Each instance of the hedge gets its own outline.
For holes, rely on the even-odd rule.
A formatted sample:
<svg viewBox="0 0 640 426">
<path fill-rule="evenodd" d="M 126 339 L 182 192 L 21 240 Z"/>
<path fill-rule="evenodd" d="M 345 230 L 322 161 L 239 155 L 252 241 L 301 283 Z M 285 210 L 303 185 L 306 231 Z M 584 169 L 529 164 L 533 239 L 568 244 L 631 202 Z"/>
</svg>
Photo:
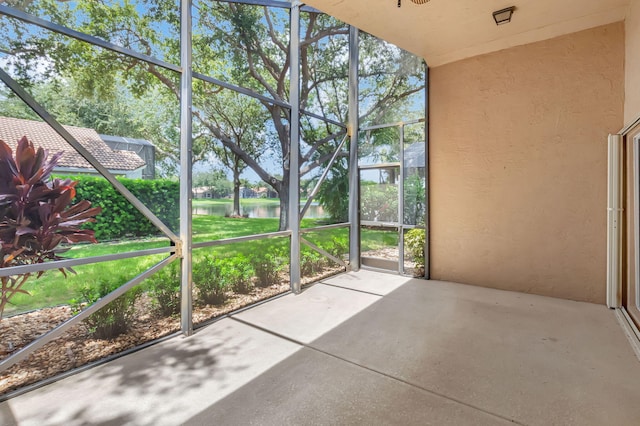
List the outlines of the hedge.
<svg viewBox="0 0 640 426">
<path fill-rule="evenodd" d="M 102 212 L 97 217 L 97 222 L 84 225 L 88 229 L 94 229 L 97 240 L 112 240 L 127 237 L 137 237 L 157 235 L 161 232 L 128 201 L 104 178 L 87 176 L 68 176 L 77 182 L 76 187 L 77 194 L 74 202 L 85 200 L 91 201 L 92 205 L 102 207 Z M 179 182 L 167 180 L 148 180 L 117 178 L 123 185 L 172 230 L 177 230 L 179 222 Z"/>
</svg>

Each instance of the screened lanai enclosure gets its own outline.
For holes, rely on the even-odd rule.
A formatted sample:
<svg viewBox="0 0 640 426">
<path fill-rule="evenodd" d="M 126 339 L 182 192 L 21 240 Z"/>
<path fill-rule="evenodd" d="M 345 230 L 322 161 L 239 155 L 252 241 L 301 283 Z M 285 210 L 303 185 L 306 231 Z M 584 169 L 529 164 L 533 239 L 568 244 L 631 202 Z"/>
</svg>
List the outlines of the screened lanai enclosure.
<svg viewBox="0 0 640 426">
<path fill-rule="evenodd" d="M 0 97 L 1 180 L 0 219 L 2 297 L 0 308 L 0 400 L 57 378 L 61 374 L 126 353 L 178 332 L 189 336 L 193 330 L 240 308 L 288 292 L 299 293 L 304 286 L 329 275 L 368 267 L 428 278 L 426 87 L 428 70 L 422 59 L 300 3 L 268 0 L 222 1 L 131 0 L 117 1 L 0 0 Z M 114 140 L 146 147 L 153 155 L 143 155 L 106 143 Z"/>
</svg>

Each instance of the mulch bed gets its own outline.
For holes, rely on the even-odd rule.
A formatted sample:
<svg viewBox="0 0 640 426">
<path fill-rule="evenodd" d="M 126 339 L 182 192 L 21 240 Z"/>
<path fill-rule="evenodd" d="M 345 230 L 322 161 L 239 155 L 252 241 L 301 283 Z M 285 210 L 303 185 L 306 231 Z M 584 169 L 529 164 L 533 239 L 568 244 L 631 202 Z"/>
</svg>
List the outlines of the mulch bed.
<svg viewBox="0 0 640 426">
<path fill-rule="evenodd" d="M 0 396 L 26 386 L 141 345 L 178 331 L 180 327 L 180 317 L 160 317 L 154 310 L 149 297 L 144 294 L 137 302 L 136 311 L 141 313 L 135 318 L 128 332 L 110 340 L 103 340 L 92 338 L 86 325 L 82 323 L 73 327 L 62 336 L 34 352 L 26 359 L 0 374 Z M 73 316 L 70 306 L 59 306 L 35 311 L 2 319 L 0 323 L 0 360 L 9 356 Z M 193 316 L 194 324 L 202 323 L 290 290 L 288 281 L 265 288 L 256 287 L 250 294 L 234 294 L 221 306 L 194 307 Z M 343 271 L 344 268 L 325 268 L 321 275 L 301 280 L 304 285 Z"/>
</svg>

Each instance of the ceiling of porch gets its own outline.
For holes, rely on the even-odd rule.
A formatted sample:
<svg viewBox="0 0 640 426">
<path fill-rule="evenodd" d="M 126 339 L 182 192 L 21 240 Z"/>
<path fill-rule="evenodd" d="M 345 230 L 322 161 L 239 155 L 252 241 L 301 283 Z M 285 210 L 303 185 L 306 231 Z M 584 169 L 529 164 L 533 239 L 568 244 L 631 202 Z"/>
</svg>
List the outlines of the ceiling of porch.
<svg viewBox="0 0 640 426">
<path fill-rule="evenodd" d="M 397 7 L 397 0 L 306 0 L 307 4 L 401 47 L 424 58 L 431 67 L 498 50 L 547 39 L 606 24 L 623 20 L 629 5 L 629 0 L 434 0 L 419 6 L 408 0 L 403 0 L 401 9 Z M 516 7 L 511 23 L 497 27 L 491 13 L 510 6 Z"/>
</svg>

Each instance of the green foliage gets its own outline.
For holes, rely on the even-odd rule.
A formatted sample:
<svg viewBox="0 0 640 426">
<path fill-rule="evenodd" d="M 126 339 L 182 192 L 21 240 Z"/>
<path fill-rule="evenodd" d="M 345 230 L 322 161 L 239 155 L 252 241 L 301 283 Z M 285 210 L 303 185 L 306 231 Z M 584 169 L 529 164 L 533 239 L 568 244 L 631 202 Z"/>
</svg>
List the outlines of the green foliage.
<svg viewBox="0 0 640 426">
<path fill-rule="evenodd" d="M 135 316 L 135 303 L 142 293 L 141 287 L 135 287 L 108 304 L 104 307 L 84 320 L 89 328 L 91 334 L 94 338 L 108 340 L 116 337 L 128 331 L 130 325 Z M 126 277 L 121 276 L 119 277 L 106 277 L 100 278 L 97 282 L 88 284 L 79 289 L 80 299 L 71 301 L 72 306 L 76 312 L 80 310 L 85 309 L 110 293 L 117 289 L 127 281 Z"/>
<path fill-rule="evenodd" d="M 360 88 L 359 98 L 362 111 L 361 124 L 363 126 L 424 117 L 424 63 L 421 58 L 401 49 L 394 45 L 369 34 L 362 32 L 359 39 L 360 55 Z"/>
<path fill-rule="evenodd" d="M 157 235 L 159 230 L 147 219 L 104 178 L 85 176 L 76 176 L 77 182 L 76 188 L 78 199 L 90 201 L 94 205 L 102 207 L 102 214 L 98 216 L 96 222 L 86 225 L 86 228 L 95 231 L 96 238 L 100 240 L 108 240 L 134 236 L 135 237 Z M 168 180 L 143 180 L 119 178 L 121 183 L 171 229 L 176 230 L 178 226 L 179 216 L 179 182 Z"/>
<path fill-rule="evenodd" d="M 122 271 L 130 271 L 132 275 L 142 272 L 163 259 L 165 255 L 154 255 L 119 260 L 115 262 L 104 262 L 78 267 L 78 276 L 71 276 L 67 279 L 53 271 L 49 271 L 39 280 L 28 281 L 23 288 L 30 292 L 31 296 L 20 294 L 14 299 L 13 304 L 8 305 L 5 314 L 10 315 L 66 303 L 76 295 L 77 282 L 97 282 L 100 277 L 113 273 L 116 269 Z M 230 219 L 216 216 L 196 215 L 193 221 L 194 239 L 198 242 L 266 233 L 277 230 L 278 218 L 260 219 Z M 245 243 L 239 243 L 212 248 L 209 253 L 218 257 L 241 254 L 251 259 L 264 253 L 272 253 L 280 257 L 283 269 L 281 276 L 288 271 L 289 242 L 287 238 L 271 238 Z M 132 240 L 76 246 L 65 254 L 71 258 L 82 258 L 142 250 L 168 246 L 167 238 L 155 238 L 153 239 Z M 385 246 L 397 246 L 398 232 L 384 233 L 376 230 L 362 229 L 362 242 L 363 250 L 374 249 Z M 344 242 L 345 248 L 348 240 L 348 231 L 344 229 L 330 229 L 312 235 L 306 234 L 311 242 L 330 251 L 331 240 L 337 239 Z M 321 224 L 315 219 L 302 219 L 302 228 L 308 228 Z M 194 251 L 194 267 L 204 254 L 201 249 Z M 205 200 L 214 204 L 223 200 Z M 197 286 L 193 296 L 198 296 Z M 145 282 L 144 289 L 149 288 Z M 260 284 L 256 279 L 256 286 Z M 170 266 L 178 263 L 172 262 Z"/>
<path fill-rule="evenodd" d="M 406 177 L 404 185 L 404 224 L 415 225 L 424 225 L 425 221 L 425 209 L 426 205 L 425 200 L 425 179 L 415 172 Z"/>
<path fill-rule="evenodd" d="M 323 268 L 327 265 L 327 259 L 322 255 L 314 250 L 308 249 L 306 247 L 301 250 L 301 275 L 306 277 L 315 275 L 322 272 Z"/>
<path fill-rule="evenodd" d="M 181 271 L 179 261 L 175 261 L 159 271 L 146 280 L 148 292 L 154 299 L 154 304 L 159 313 L 165 316 L 171 316 L 179 313 L 181 305 Z"/>
<path fill-rule="evenodd" d="M 252 265 L 257 278 L 257 285 L 264 288 L 279 283 L 279 275 L 280 273 L 288 263 L 288 259 L 278 253 L 267 252 L 258 254 L 252 258 Z"/>
<path fill-rule="evenodd" d="M 17 20 L 9 20 L 1 25 L 0 42 L 5 48 L 7 66 L 13 70 L 21 82 L 34 86 L 45 81 L 70 81 L 74 92 L 89 100 L 90 111 L 82 111 L 77 114 L 92 125 L 106 122 L 105 129 L 127 129 L 126 137 L 139 132 L 175 160 L 179 151 L 176 131 L 179 112 L 176 103 L 179 92 L 179 73 L 161 69 L 153 64 L 92 46 L 85 42 L 57 34 L 32 31 L 27 23 Z M 289 42 L 288 13 L 285 9 L 225 2 L 198 2 L 198 16 L 193 25 L 193 49 L 194 65 L 200 73 L 248 88 L 276 99 L 289 99 Z M 223 95 L 218 87 L 194 79 L 194 161 L 203 159 L 216 148 L 230 152 L 234 168 L 248 166 L 284 197 L 280 230 L 286 225 L 287 202 L 290 114 L 280 104 L 262 107 L 229 113 L 229 108 L 217 109 L 214 103 Z M 169 1 L 144 2 L 144 8 L 132 2 L 63 2 L 47 0 L 20 2 L 27 12 L 112 43 L 177 64 L 180 56 L 178 3 Z M 424 116 L 424 64 L 422 59 L 362 32 L 360 43 L 362 81 L 359 100 L 362 123 L 379 123 Z M 325 14 L 306 12 L 301 17 L 304 38 L 301 42 L 301 77 L 300 104 L 304 108 L 343 123 L 347 121 L 348 26 Z M 310 176 L 326 163 L 338 141 L 327 136 L 338 132 L 327 125 L 302 117 L 301 129 L 306 146 L 301 157 L 302 175 Z M 274 162 L 256 162 L 257 152 L 273 152 L 276 162 L 282 164 L 281 178 L 268 166 Z M 254 123 L 258 129 L 238 134 L 243 113 L 247 123 Z M 274 136 L 265 135 L 265 129 L 273 129 Z M 105 109 L 95 104 L 104 100 Z M 120 110 L 126 104 L 128 112 Z M 54 113 L 61 118 L 61 110 Z M 65 117 L 64 124 L 72 123 Z"/>
<path fill-rule="evenodd" d="M 18 141 L 14 159 L 12 150 L 4 141 L 0 142 L 0 268 L 37 263 L 61 259 L 60 253 L 67 250 L 59 248 L 60 243 L 96 242 L 93 231 L 80 229 L 81 225 L 93 221 L 93 217 L 100 212 L 100 208 L 91 208 L 91 203 L 83 200 L 71 206 L 76 193 L 74 180 L 51 179 L 50 175 L 62 154 L 56 154 L 48 162 L 48 153 L 41 148 L 36 149 L 25 136 Z M 30 276 L 30 273 L 14 276 L 0 276 L 1 289 L 0 298 L 0 320 L 7 304 L 16 294 L 28 294 L 22 287 Z M 65 269 L 60 268 L 61 272 L 66 275 Z M 66 269 L 73 272 L 71 268 Z"/>
<path fill-rule="evenodd" d="M 208 172 L 196 172 L 193 176 L 193 187 L 203 187 L 212 192 L 213 198 L 222 198 L 231 195 L 233 191 L 233 183 L 229 181 L 224 170 L 215 169 Z"/>
<path fill-rule="evenodd" d="M 411 258 L 416 263 L 416 267 L 420 268 L 425 266 L 425 255 L 424 251 L 425 243 L 425 229 L 415 228 L 410 230 L 406 233 L 404 238 L 405 244 L 407 251 Z"/>
<path fill-rule="evenodd" d="M 202 305 L 220 305 L 224 303 L 228 296 L 228 292 L 232 289 L 230 283 L 226 276 L 231 265 L 228 263 L 227 259 L 217 258 L 210 256 L 206 256 L 194 262 L 193 266 L 192 277 L 195 288 L 197 289 L 196 302 Z"/>
<path fill-rule="evenodd" d="M 387 163 L 399 161 L 400 139 L 399 127 L 388 127 L 380 129 L 368 130 L 363 132 L 359 132 L 358 145 L 358 153 L 359 157 L 365 159 L 369 163 Z"/>
<path fill-rule="evenodd" d="M 398 215 L 398 189 L 396 185 L 392 184 L 368 184 L 361 187 L 361 217 L 366 220 L 385 222 L 393 222 L 397 221 Z"/>
<path fill-rule="evenodd" d="M 349 188 L 347 167 L 344 160 L 342 160 L 334 165 L 331 175 L 322 183 L 317 194 L 316 198 L 325 211 L 329 215 L 331 222 L 339 223 L 348 221 L 349 201 Z"/>
<path fill-rule="evenodd" d="M 324 250 L 333 256 L 344 260 L 349 251 L 348 234 L 344 234 L 338 233 L 343 230 L 333 230 L 332 232 L 310 233 L 305 235 L 309 242 Z M 302 247 L 300 261 L 301 275 L 305 277 L 312 277 L 321 273 L 327 266 L 336 265 L 334 261 L 323 255 L 308 247 Z"/>
<path fill-rule="evenodd" d="M 65 124 L 93 129 L 100 134 L 117 135 L 148 140 L 153 142 L 156 147 L 156 157 L 157 165 L 175 167 L 179 159 L 179 108 L 177 100 L 164 93 L 161 87 L 151 88 L 139 98 L 133 97 L 127 87 L 121 83 L 110 89 L 109 96 L 102 96 L 98 93 L 87 93 L 83 90 L 79 81 L 66 78 L 52 78 L 46 81 L 33 85 L 31 92 L 41 105 L 61 123 Z M 0 87 L 0 115 L 39 121 L 39 117 L 19 98 L 8 89 Z M 162 104 L 164 108 L 150 108 Z M 194 149 L 201 150 L 196 142 Z"/>
<path fill-rule="evenodd" d="M 254 274 L 254 270 L 250 260 L 245 256 L 240 254 L 232 258 L 224 259 L 229 262 L 228 264 L 228 268 L 225 268 L 224 274 L 234 292 L 242 294 L 248 294 L 253 290 L 254 286 L 251 280 Z"/>
<path fill-rule="evenodd" d="M 239 94 L 232 91 L 224 90 L 213 96 L 207 95 L 206 101 L 200 101 L 211 121 L 215 122 L 223 138 L 227 139 L 227 144 L 212 144 L 214 153 L 224 166 L 232 171 L 232 181 L 229 194 L 233 193 L 234 201 L 233 215 L 240 215 L 239 202 L 240 175 L 248 166 L 237 153 L 228 146 L 232 143 L 235 149 L 239 148 L 258 162 L 265 151 L 266 140 L 270 138 L 267 134 L 268 111 L 256 100 Z M 226 182 L 225 172 L 220 171 L 224 177 Z"/>
<path fill-rule="evenodd" d="M 219 305 L 224 303 L 228 296 L 229 291 L 245 294 L 249 293 L 253 288 L 252 278 L 254 273 L 253 267 L 247 257 L 240 254 L 233 257 L 218 258 L 208 255 L 194 262 L 192 274 L 194 285 L 197 289 L 197 294 L 196 301 L 201 304 Z"/>
<path fill-rule="evenodd" d="M 340 236 L 335 238 L 328 243 L 320 244 L 319 246 L 334 256 L 343 259 L 349 252 L 349 247 L 348 238 Z"/>
</svg>

